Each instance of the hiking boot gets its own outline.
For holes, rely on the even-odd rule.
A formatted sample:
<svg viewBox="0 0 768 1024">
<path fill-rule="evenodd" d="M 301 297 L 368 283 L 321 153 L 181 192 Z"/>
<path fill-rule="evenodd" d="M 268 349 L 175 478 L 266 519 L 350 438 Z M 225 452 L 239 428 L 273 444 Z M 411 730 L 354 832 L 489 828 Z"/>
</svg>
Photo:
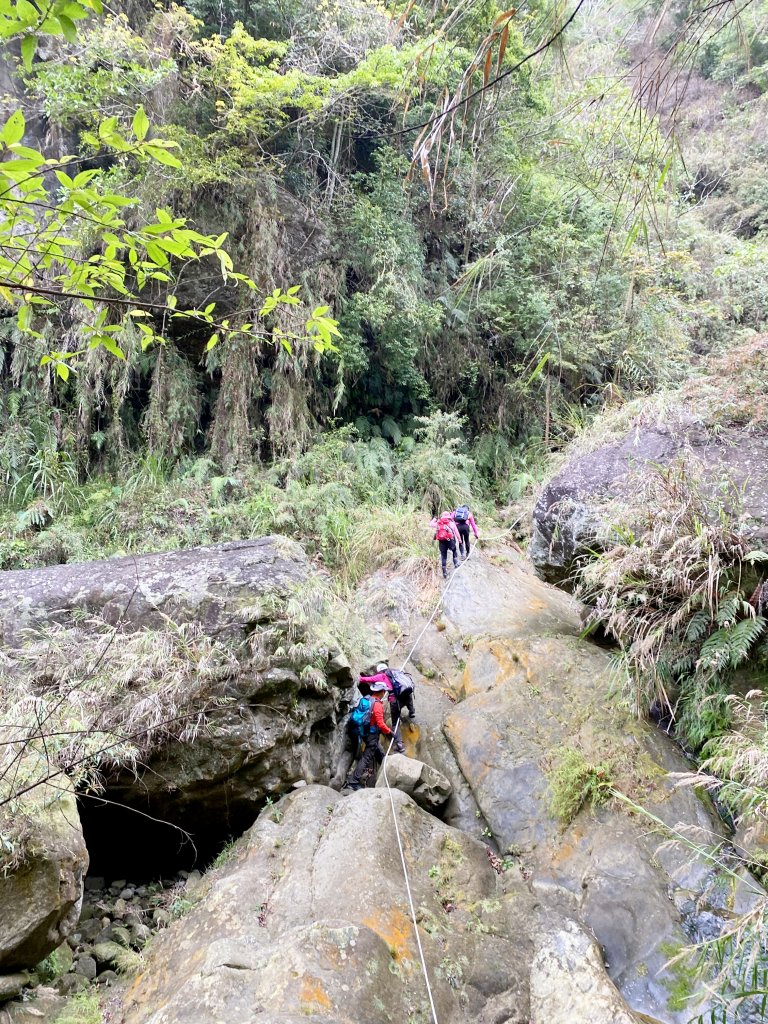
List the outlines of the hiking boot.
<svg viewBox="0 0 768 1024">
<path fill-rule="evenodd" d="M 446 581 L 448 577 L 447 575 L 447 571 L 445 570 L 444 569 L 442 573 L 444 581 L 445 579 Z"/>
</svg>

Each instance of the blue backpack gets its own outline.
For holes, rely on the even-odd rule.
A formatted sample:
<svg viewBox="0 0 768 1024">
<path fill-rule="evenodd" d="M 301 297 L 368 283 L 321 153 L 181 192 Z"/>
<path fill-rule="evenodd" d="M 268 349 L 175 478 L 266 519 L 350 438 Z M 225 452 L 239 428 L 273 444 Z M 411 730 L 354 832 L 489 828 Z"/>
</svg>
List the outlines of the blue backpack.
<svg viewBox="0 0 768 1024">
<path fill-rule="evenodd" d="M 454 521 L 461 523 L 467 523 L 469 519 L 470 513 L 469 507 L 466 505 L 461 505 L 454 511 Z"/>
<path fill-rule="evenodd" d="M 371 697 L 362 697 L 358 703 L 351 711 L 348 723 L 349 731 L 354 735 L 364 738 L 370 733 L 370 722 L 373 702 Z"/>
</svg>

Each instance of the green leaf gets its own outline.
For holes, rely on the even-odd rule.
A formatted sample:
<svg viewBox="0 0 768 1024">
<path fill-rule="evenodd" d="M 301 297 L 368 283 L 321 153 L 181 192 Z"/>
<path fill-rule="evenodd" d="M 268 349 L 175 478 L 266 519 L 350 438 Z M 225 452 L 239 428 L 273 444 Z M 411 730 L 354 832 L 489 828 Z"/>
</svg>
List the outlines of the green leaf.
<svg viewBox="0 0 768 1024">
<path fill-rule="evenodd" d="M 70 375 L 70 369 L 65 363 L 57 362 L 55 366 L 56 373 L 62 380 L 66 382 Z"/>
<path fill-rule="evenodd" d="M 102 334 L 94 337 L 89 344 L 89 348 L 96 348 L 100 346 L 104 347 L 111 354 L 121 360 L 125 361 L 125 355 L 123 351 L 117 344 L 111 336 L 107 334 Z"/>
<path fill-rule="evenodd" d="M 144 147 L 144 152 L 160 163 L 171 167 L 178 168 L 182 167 L 181 161 L 166 150 L 157 146 L 148 145 Z"/>
<path fill-rule="evenodd" d="M 99 124 L 98 131 L 99 138 L 105 143 L 109 143 L 116 133 L 118 122 L 117 116 L 112 116 L 105 119 Z"/>
<path fill-rule="evenodd" d="M 313 319 L 322 317 L 330 311 L 330 307 L 326 305 L 324 306 L 320 306 L 315 309 L 312 314 Z"/>
<path fill-rule="evenodd" d="M 8 119 L 0 132 L 0 141 L 9 146 L 20 141 L 23 137 L 25 129 L 25 119 L 21 110 L 16 110 Z"/>
<path fill-rule="evenodd" d="M 18 329 L 23 332 L 28 330 L 31 325 L 33 310 L 31 306 L 27 304 L 25 304 L 18 309 L 17 318 Z"/>
<path fill-rule="evenodd" d="M 21 53 L 24 66 L 28 72 L 32 67 L 32 63 L 37 47 L 37 37 L 33 35 L 29 34 L 24 36 L 21 42 Z"/>
<path fill-rule="evenodd" d="M 74 23 L 70 18 L 63 14 L 58 14 L 57 18 L 64 36 L 68 42 L 73 43 L 77 41 L 77 29 Z"/>
<path fill-rule="evenodd" d="M 40 13 L 34 5 L 28 0 L 16 0 L 15 8 L 17 17 L 23 22 L 32 25 L 36 24 L 40 17 Z"/>
<path fill-rule="evenodd" d="M 144 110 L 143 106 L 139 106 L 133 118 L 132 125 L 132 130 L 138 141 L 143 141 L 146 137 L 149 127 L 149 120 Z"/>
<path fill-rule="evenodd" d="M 206 346 L 206 351 L 210 351 L 217 345 L 219 341 L 219 337 L 217 333 L 214 333 L 209 339 Z"/>
</svg>

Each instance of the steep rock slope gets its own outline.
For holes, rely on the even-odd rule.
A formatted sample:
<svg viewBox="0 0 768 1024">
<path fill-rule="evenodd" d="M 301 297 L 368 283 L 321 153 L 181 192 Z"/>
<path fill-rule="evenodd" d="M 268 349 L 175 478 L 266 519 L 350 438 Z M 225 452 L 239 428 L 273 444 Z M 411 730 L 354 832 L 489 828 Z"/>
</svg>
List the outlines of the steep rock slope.
<svg viewBox="0 0 768 1024">
<path fill-rule="evenodd" d="M 429 1022 L 430 1014 L 404 888 L 387 793 L 363 790 L 346 799 L 323 787 L 307 787 L 264 812 L 239 845 L 233 862 L 211 886 L 199 907 L 161 937 L 151 952 L 148 968 L 126 995 L 123 1024 L 206 1024 L 225 1019 L 230 1024 L 317 1022 L 384 1024 L 393 1020 Z M 592 942 L 574 922 L 545 918 L 518 872 L 496 873 L 483 845 L 429 816 L 400 792 L 394 794 L 438 1019 L 457 1024 L 464 1021 L 551 1024 L 590 1020 L 594 1024 L 633 1020 L 605 975 Z M 567 962 L 569 944 L 587 957 L 570 977 Z M 537 957 L 532 986 L 531 962 Z"/>
</svg>

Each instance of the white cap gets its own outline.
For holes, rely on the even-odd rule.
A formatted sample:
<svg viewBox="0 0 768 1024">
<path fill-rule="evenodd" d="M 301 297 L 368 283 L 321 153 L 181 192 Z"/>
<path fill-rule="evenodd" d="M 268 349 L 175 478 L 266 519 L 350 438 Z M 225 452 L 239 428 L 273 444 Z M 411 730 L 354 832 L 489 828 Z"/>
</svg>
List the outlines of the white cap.
<svg viewBox="0 0 768 1024">
<path fill-rule="evenodd" d="M 377 664 L 377 672 L 383 672 L 387 671 L 388 667 L 389 666 L 385 663 L 381 663 Z"/>
</svg>

